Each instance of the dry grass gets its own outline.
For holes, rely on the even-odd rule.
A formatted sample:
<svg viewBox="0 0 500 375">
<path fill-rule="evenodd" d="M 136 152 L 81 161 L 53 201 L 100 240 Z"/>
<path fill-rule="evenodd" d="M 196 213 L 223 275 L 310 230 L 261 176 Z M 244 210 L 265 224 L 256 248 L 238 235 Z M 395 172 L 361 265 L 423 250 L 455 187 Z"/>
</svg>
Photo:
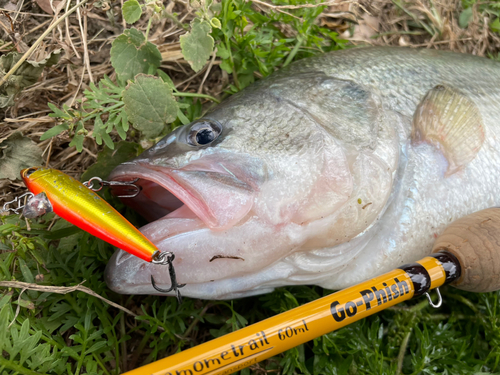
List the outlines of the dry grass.
<svg viewBox="0 0 500 375">
<path fill-rule="evenodd" d="M 426 1 L 421 0 L 408 2 L 400 1 L 375 0 L 364 2 L 366 8 L 371 14 L 362 22 L 366 29 L 370 29 L 374 38 L 370 40 L 370 44 L 383 46 L 390 45 L 395 46 L 431 48 L 448 50 L 482 56 L 497 55 L 500 44 L 500 38 L 498 34 L 491 31 L 489 25 L 493 20 L 487 11 L 480 12 L 480 2 L 472 5 L 472 16 L 467 27 L 462 29 L 459 25 L 459 17 L 462 11 L 462 1 L 458 0 Z M 360 40 L 367 41 L 365 37 Z"/>
<path fill-rule="evenodd" d="M 77 178 L 96 160 L 97 154 L 103 146 L 98 146 L 92 138 L 86 138 L 82 154 L 69 146 L 70 138 L 64 133 L 53 139 L 40 141 L 40 136 L 56 123 L 49 115 L 48 101 L 60 107 L 64 104 L 75 106 L 91 82 L 96 82 L 105 75 L 114 76 L 109 55 L 112 41 L 123 32 L 125 26 L 121 17 L 121 1 L 92 1 L 82 7 L 81 11 L 72 15 L 43 40 L 31 58 L 38 61 L 55 49 L 62 49 L 64 53 L 59 63 L 44 72 L 38 83 L 27 89 L 17 97 L 15 104 L 0 115 L 0 142 L 17 130 L 32 139 L 42 151 L 45 165 L 59 169 Z M 387 45 L 443 49 L 483 56 L 497 56 L 500 50 L 500 36 L 491 31 L 489 25 L 493 20 L 487 4 L 473 6 L 471 20 L 466 28 L 459 27 L 459 18 L 462 11 L 462 2 L 458 0 L 428 1 L 377 0 L 356 2 L 338 0 L 335 4 L 329 5 L 317 19 L 321 25 L 337 32 L 355 45 Z M 232 78 L 219 68 L 220 60 L 214 57 L 199 73 L 194 74 L 180 52 L 179 37 L 186 32 L 178 22 L 188 23 L 195 15 L 187 0 L 178 0 L 165 3 L 168 12 L 177 14 L 177 20 L 164 18 L 153 25 L 148 39 L 157 45 L 163 57 L 162 67 L 170 76 L 180 91 L 203 93 L 219 98 L 224 89 L 232 82 Z M 0 37 L 5 43 L 0 45 L 0 54 L 12 51 L 26 52 L 49 25 L 57 21 L 68 7 L 65 2 L 53 1 L 54 11 L 49 0 L 0 0 Z M 25 192 L 24 184 L 20 181 L 0 180 L 0 206 L 6 201 Z M 208 332 L 189 332 L 197 324 L 196 319 L 184 335 L 201 342 L 207 340 Z M 263 12 L 271 11 L 270 0 L 260 0 L 254 6 L 256 10 Z M 133 26 L 145 31 L 148 17 L 144 18 Z M 278 25 L 284 34 L 295 32 L 288 24 Z M 267 370 L 257 365 L 252 369 L 259 373 L 273 373 L 274 370 Z M 131 369 L 138 363 L 139 350 L 129 364 Z M 73 289 L 55 287 L 51 291 L 64 293 Z M 293 12 L 293 9 L 279 8 L 283 12 Z M 18 283 L 10 286 L 29 287 Z M 202 316 L 210 306 L 206 305 Z"/>
<path fill-rule="evenodd" d="M 83 152 L 79 155 L 73 147 L 68 147 L 70 139 L 63 134 L 55 139 L 39 141 L 40 136 L 56 122 L 47 115 L 51 112 L 46 103 L 75 106 L 90 82 L 96 82 L 105 74 L 113 76 L 109 53 L 113 39 L 122 33 L 125 25 L 121 17 L 121 1 L 108 1 L 90 2 L 58 26 L 44 39 L 31 58 L 39 60 L 55 49 L 61 49 L 65 52 L 57 65 L 45 71 L 39 82 L 19 95 L 14 105 L 1 114 L 0 141 L 17 130 L 31 138 L 43 151 L 44 163 L 77 177 L 95 161 L 100 148 L 91 138 L 85 139 Z M 337 32 L 354 44 L 389 45 L 445 49 L 484 56 L 496 56 L 499 50 L 500 38 L 498 34 L 491 31 L 489 25 L 492 20 L 488 12 L 481 11 L 479 4 L 474 4 L 472 18 L 467 28 L 461 28 L 457 22 L 462 9 L 461 0 L 423 1 L 378 0 L 357 2 L 340 0 L 326 8 L 316 21 Z M 166 3 L 167 11 L 177 13 L 177 20 L 165 18 L 156 23 L 151 30 L 149 39 L 159 47 L 163 57 L 162 68 L 171 76 L 180 91 L 205 93 L 218 97 L 232 79 L 218 68 L 218 57 L 195 75 L 180 53 L 179 38 L 185 31 L 178 22 L 186 23 L 194 17 L 194 13 L 188 2 L 179 0 Z M 0 47 L 0 54 L 12 51 L 25 52 L 49 25 L 56 21 L 69 5 L 62 2 L 54 1 L 55 15 L 48 0 L 4 0 L 1 6 L 0 21 L 1 39 L 6 42 Z M 0 180 L 0 203 L 24 191 L 22 184 L 17 181 Z M 133 26 L 145 31 L 147 17 Z M 270 11 L 261 1 L 254 6 L 263 11 Z M 281 11 L 294 12 L 288 8 Z M 284 31 L 287 25 L 282 25 Z"/>
</svg>

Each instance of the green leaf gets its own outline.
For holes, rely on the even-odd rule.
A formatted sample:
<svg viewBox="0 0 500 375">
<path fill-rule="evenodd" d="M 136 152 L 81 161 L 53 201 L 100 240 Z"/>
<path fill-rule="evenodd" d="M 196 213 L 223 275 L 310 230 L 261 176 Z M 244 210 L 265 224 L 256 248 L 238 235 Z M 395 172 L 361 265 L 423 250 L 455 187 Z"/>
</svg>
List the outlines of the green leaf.
<svg viewBox="0 0 500 375">
<path fill-rule="evenodd" d="M 58 230 L 54 224 L 53 230 L 44 234 L 44 237 L 50 240 L 56 240 L 65 238 L 82 232 L 83 231 L 79 228 L 75 226 L 71 225 L 67 227 Z M 90 167 L 91 168 L 96 164 Z M 84 180 L 83 178 L 82 176 L 82 180 Z M 63 222 L 65 221 L 60 221 Z"/>
<path fill-rule="evenodd" d="M 42 155 L 42 150 L 34 144 L 30 138 L 24 137 L 20 133 L 15 132 L 0 144 L 0 179 L 8 178 L 12 180 L 21 179 L 19 174 L 22 169 L 34 166 L 41 165 L 43 162 L 41 155 Z"/>
<path fill-rule="evenodd" d="M 228 59 L 230 57 L 230 53 L 227 49 L 224 43 L 221 43 L 217 45 L 217 52 L 216 54 L 219 58 L 220 56 L 222 60 Z"/>
<path fill-rule="evenodd" d="M 18 260 L 20 267 L 20 269 L 23 275 L 25 281 L 29 283 L 34 283 L 35 281 L 35 280 L 30 270 L 27 266 L 24 260 L 20 259 Z"/>
<path fill-rule="evenodd" d="M 107 132 L 105 132 L 101 134 L 102 136 L 102 138 L 107 147 L 112 150 L 114 149 L 114 144 L 111 138 Z"/>
<path fill-rule="evenodd" d="M 191 24 L 191 31 L 180 37 L 180 43 L 183 56 L 190 64 L 193 70 L 197 72 L 202 69 L 212 53 L 214 48 L 214 39 L 209 35 L 211 31 L 211 27 L 209 22 L 195 18 Z"/>
<path fill-rule="evenodd" d="M 107 346 L 107 342 L 105 341 L 101 341 L 93 344 L 85 353 L 85 355 L 91 354 L 92 353 L 102 348 Z"/>
<path fill-rule="evenodd" d="M 214 1 L 209 7 L 212 12 L 217 13 L 221 12 L 222 8 L 222 4 Z"/>
<path fill-rule="evenodd" d="M 154 137 L 160 134 L 163 130 L 166 123 L 172 122 L 176 119 L 178 106 L 176 101 L 172 94 L 172 89 L 159 78 L 142 74 L 135 76 L 135 82 L 128 85 L 123 96 L 123 101 L 125 104 L 125 111 L 129 120 L 137 130 L 143 132 L 146 137 Z"/>
<path fill-rule="evenodd" d="M 102 143 L 105 133 L 107 136 L 105 124 L 104 125 L 100 116 L 95 117 L 94 128 L 94 134 L 96 142 L 98 145 L 102 145 Z M 113 147 L 109 148 L 113 149 Z M 112 142 L 110 143 L 113 145 Z"/>
<path fill-rule="evenodd" d="M 83 143 L 85 136 L 81 134 L 76 134 L 73 139 L 70 143 L 69 146 L 75 146 L 76 150 L 80 153 L 83 149 Z"/>
<path fill-rule="evenodd" d="M 10 76 L 4 84 L 0 88 L 0 108 L 4 108 L 13 105 L 15 95 L 19 93 L 25 88 L 30 86 L 36 83 L 42 72 L 45 67 L 49 67 L 57 63 L 60 57 L 60 50 L 55 50 L 48 55 L 44 60 L 38 62 L 32 61 L 24 61 L 14 74 Z M 11 52 L 0 57 L 0 78 L 2 78 L 21 58 L 24 55 L 16 52 Z"/>
<path fill-rule="evenodd" d="M 122 115 L 124 114 L 124 110 L 123 110 L 115 117 L 114 121 L 114 125 L 119 135 L 122 140 L 126 140 L 127 133 L 125 132 L 129 129 L 125 130 L 123 127 L 122 122 Z"/>
<path fill-rule="evenodd" d="M 136 0 L 128 0 L 123 4 L 122 11 L 123 17 L 128 24 L 132 24 L 139 20 L 142 14 L 142 9 L 138 1 Z"/>
<path fill-rule="evenodd" d="M 128 118 L 125 111 L 124 110 L 121 114 L 122 119 L 121 124 L 124 131 L 127 132 L 129 129 L 129 125 Z"/>
<path fill-rule="evenodd" d="M 236 312 L 234 312 L 234 314 L 241 326 L 241 327 L 245 327 L 248 323 L 247 319 L 243 316 L 239 314 Z"/>
<path fill-rule="evenodd" d="M 65 123 L 55 126 L 47 131 L 40 137 L 40 141 L 42 141 L 48 139 L 57 135 L 63 132 L 64 131 L 69 129 L 69 125 L 66 123 Z"/>
<path fill-rule="evenodd" d="M 191 122 L 184 114 L 179 107 L 177 115 L 183 125 L 186 125 L 190 123 Z"/>
<path fill-rule="evenodd" d="M 176 90 L 175 86 L 173 82 L 169 76 L 163 71 L 159 69 L 157 71 L 158 76 L 174 91 Z"/>
<path fill-rule="evenodd" d="M 156 70 L 160 65 L 162 59 L 161 54 L 158 49 L 154 44 L 147 42 L 143 34 L 135 28 L 132 28 L 127 30 L 121 35 L 113 41 L 110 53 L 112 66 L 113 66 L 119 79 L 124 82 L 131 80 L 139 73 L 146 73 L 151 69 Z"/>
<path fill-rule="evenodd" d="M 491 23 L 490 24 L 490 29 L 495 32 L 500 33 L 500 19 L 498 18 L 497 18 Z"/>
<path fill-rule="evenodd" d="M 221 60 L 220 68 L 227 72 L 228 74 L 232 74 L 233 72 L 231 65 L 229 60 L 223 60 L 222 62 Z"/>
<path fill-rule="evenodd" d="M 121 141 L 115 144 L 115 149 L 113 150 L 106 148 L 98 154 L 96 162 L 91 166 L 88 169 L 81 177 L 81 181 L 85 181 L 95 176 L 106 179 L 110 173 L 116 166 L 137 156 L 141 150 L 139 144 Z"/>
<path fill-rule="evenodd" d="M 67 120 L 71 119 L 71 118 L 68 113 L 65 112 L 61 110 L 56 106 L 53 104 L 49 102 L 48 104 L 49 108 L 54 112 L 48 115 L 51 117 L 55 117 L 58 118 L 67 119 Z M 65 106 L 63 106 L 63 109 L 65 109 Z"/>
<path fill-rule="evenodd" d="M 465 29 L 468 25 L 473 16 L 472 7 L 465 9 L 460 13 L 459 18 L 459 25 L 460 27 Z"/>
</svg>

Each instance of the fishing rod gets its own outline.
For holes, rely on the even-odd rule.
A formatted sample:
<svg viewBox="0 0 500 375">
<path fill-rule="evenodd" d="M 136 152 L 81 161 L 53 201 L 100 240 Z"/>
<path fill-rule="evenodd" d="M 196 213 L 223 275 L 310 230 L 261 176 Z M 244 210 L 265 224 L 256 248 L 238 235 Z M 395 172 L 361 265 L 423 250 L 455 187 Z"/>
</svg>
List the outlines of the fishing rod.
<svg viewBox="0 0 500 375">
<path fill-rule="evenodd" d="M 475 292 L 486 292 L 500 289 L 500 208 L 490 208 L 470 215 L 456 221 L 447 227 L 435 243 L 431 255 L 415 263 L 403 265 L 397 269 L 380 276 L 293 309 L 208 342 L 139 368 L 125 373 L 127 375 L 199 375 L 231 374 L 256 363 L 402 302 L 425 294 L 433 307 L 440 307 L 442 300 L 438 287 L 448 283 L 460 289 Z M 439 300 L 435 305 L 427 292 L 436 288 Z"/>
</svg>

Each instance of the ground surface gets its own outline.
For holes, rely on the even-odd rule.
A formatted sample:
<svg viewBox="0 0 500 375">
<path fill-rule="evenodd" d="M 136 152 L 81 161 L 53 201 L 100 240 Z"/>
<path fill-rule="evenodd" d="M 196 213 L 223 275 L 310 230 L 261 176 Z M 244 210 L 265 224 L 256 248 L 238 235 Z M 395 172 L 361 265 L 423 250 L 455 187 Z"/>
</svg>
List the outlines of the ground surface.
<svg viewBox="0 0 500 375">
<path fill-rule="evenodd" d="M 118 374 L 233 330 L 249 322 L 258 321 L 328 293 L 320 288 L 300 287 L 280 289 L 270 295 L 227 302 L 215 302 L 187 299 L 179 309 L 173 299 L 115 295 L 107 290 L 102 280 L 103 266 L 113 251 L 110 247 L 50 216 L 29 223 L 13 215 L 0 218 L 0 339 L 0 374 L 70 374 L 93 373 Z M 161 52 L 161 69 L 169 75 L 179 92 L 203 94 L 220 99 L 291 61 L 313 54 L 356 45 L 390 45 L 452 50 L 500 59 L 500 3 L 468 1 L 331 1 L 321 6 L 312 2 L 222 2 L 223 9 L 210 13 L 220 19 L 224 33 L 214 27 L 212 32 L 218 50 L 196 74 L 181 53 L 179 39 L 189 28 L 189 23 L 207 3 L 187 0 L 155 4 L 165 9 L 154 14 L 154 2 L 150 2 L 134 26 L 143 32 L 150 28 L 148 38 Z M 15 95 L 13 104 L 0 111 L 0 170 L 12 161 L 12 134 L 18 131 L 41 151 L 42 163 L 78 178 L 98 161 L 96 156 L 107 147 L 96 142 L 92 121 L 85 122 L 79 151 L 70 144 L 76 132 L 66 131 L 42 141 L 41 135 L 62 121 L 49 115 L 53 112 L 48 104 L 78 110 L 85 92 L 106 75 L 114 82 L 117 74 L 110 61 L 111 44 L 126 28 L 119 1 L 92 1 L 84 5 L 38 43 L 43 31 L 58 20 L 74 3 L 44 0 L 1 0 L 0 5 L 0 53 L 18 52 L 22 56 L 33 45 L 38 45 L 29 60 L 41 61 L 56 49 L 62 50 L 59 62 L 43 70 L 35 82 Z M 497 293 L 477 295 L 444 289 L 445 306 L 439 311 L 430 310 L 425 301 L 405 304 L 326 336 L 245 370 L 241 374 L 287 373 L 342 374 L 405 373 L 497 373 L 500 369 L 500 316 Z M 26 191 L 21 180 L 0 179 L 0 206 Z M 138 144 L 130 153 L 151 146 L 159 137 L 147 138 L 141 132 L 130 129 L 125 140 Z M 231 69 L 224 67 L 220 51 L 224 42 L 232 49 L 234 64 Z M 199 98 L 198 111 L 185 110 L 185 116 L 191 120 L 212 104 L 209 99 Z M 227 23 L 225 3 L 244 13 L 234 15 L 233 24 Z M 7 281 L 37 283 L 42 289 L 25 289 Z M 53 288 L 82 284 L 90 289 L 66 290 Z M 227 39 L 227 31 L 231 27 L 241 33 Z M 112 142 L 120 142 L 117 130 L 110 132 Z M 109 300 L 104 301 L 88 293 L 94 293 Z M 243 37 L 255 33 L 252 42 Z"/>
</svg>

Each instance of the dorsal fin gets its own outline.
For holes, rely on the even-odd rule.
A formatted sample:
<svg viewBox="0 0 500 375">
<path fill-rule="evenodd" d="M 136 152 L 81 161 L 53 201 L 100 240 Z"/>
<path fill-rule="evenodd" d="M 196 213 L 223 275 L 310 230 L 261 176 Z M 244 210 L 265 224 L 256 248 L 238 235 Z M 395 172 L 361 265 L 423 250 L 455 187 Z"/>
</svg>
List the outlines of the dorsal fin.
<svg viewBox="0 0 500 375">
<path fill-rule="evenodd" d="M 439 84 L 429 91 L 417 107 L 413 119 L 412 142 L 420 142 L 425 141 L 431 143 L 441 151 L 448 161 L 449 165 L 446 176 L 453 174 L 474 159 L 484 143 L 485 133 L 482 118 L 477 105 L 469 98 L 454 88 Z"/>
</svg>

